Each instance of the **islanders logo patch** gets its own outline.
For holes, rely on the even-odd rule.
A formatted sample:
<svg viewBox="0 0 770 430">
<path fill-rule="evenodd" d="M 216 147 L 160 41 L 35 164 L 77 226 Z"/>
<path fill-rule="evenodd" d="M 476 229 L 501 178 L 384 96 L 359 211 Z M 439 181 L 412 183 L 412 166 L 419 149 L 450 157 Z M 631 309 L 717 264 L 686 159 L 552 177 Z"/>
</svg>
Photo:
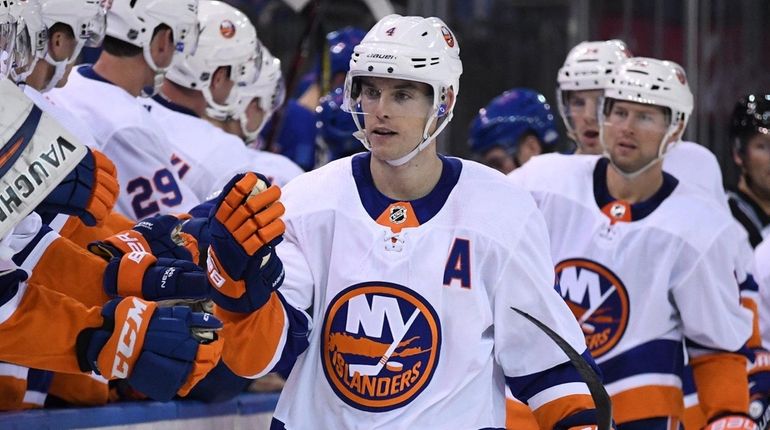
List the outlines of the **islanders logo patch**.
<svg viewBox="0 0 770 430">
<path fill-rule="evenodd" d="M 329 305 L 324 319 L 321 350 L 322 365 L 326 379 L 339 398 L 352 407 L 371 412 L 384 412 L 405 406 L 417 397 L 431 380 L 438 362 L 441 343 L 441 329 L 437 315 L 429 303 L 415 292 L 396 284 L 381 282 L 369 282 L 351 286 L 338 294 Z"/>
<path fill-rule="evenodd" d="M 617 276 L 607 268 L 596 262 L 584 259 L 569 259 L 561 262 L 555 267 L 557 288 L 577 319 L 585 336 L 586 343 L 593 357 L 597 358 L 608 352 L 619 342 L 626 330 L 629 319 L 629 309 L 628 294 L 626 288 Z"/>
</svg>

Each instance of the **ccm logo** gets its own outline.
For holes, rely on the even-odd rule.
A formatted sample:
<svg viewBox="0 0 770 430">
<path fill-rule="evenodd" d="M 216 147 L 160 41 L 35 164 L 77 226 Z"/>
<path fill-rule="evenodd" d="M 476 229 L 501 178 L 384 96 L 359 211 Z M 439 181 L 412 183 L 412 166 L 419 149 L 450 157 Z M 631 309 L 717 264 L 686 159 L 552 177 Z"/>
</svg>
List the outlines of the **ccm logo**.
<svg viewBox="0 0 770 430">
<path fill-rule="evenodd" d="M 128 310 L 127 317 L 121 329 L 116 353 L 113 364 L 112 373 L 113 378 L 124 379 L 128 377 L 129 365 L 127 361 L 133 356 L 138 332 L 143 322 L 143 315 L 148 305 L 135 298 L 131 298 L 133 306 Z"/>
<path fill-rule="evenodd" d="M 130 233 L 126 232 L 127 233 L 121 233 L 116 235 L 117 238 L 126 244 L 131 251 L 128 255 L 127 258 L 136 263 L 140 263 L 141 261 L 148 253 L 138 238 L 133 237 Z"/>
</svg>

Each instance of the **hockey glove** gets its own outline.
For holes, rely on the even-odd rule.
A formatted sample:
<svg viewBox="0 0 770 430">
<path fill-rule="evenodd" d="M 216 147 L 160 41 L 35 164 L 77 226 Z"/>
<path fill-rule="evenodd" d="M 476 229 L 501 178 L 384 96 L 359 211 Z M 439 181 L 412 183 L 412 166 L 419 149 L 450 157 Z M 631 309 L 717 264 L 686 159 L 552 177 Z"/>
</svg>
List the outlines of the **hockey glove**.
<svg viewBox="0 0 770 430">
<path fill-rule="evenodd" d="M 719 417 L 713 420 L 706 425 L 702 430 L 758 430 L 757 424 L 750 418 L 742 414 L 730 414 Z"/>
<path fill-rule="evenodd" d="M 159 258 L 166 258 L 188 260 L 197 264 L 199 260 L 199 253 L 197 241 L 193 236 L 182 231 L 182 226 L 187 217 L 178 218 L 172 215 L 156 215 L 140 221 L 131 229 L 114 235 L 102 241 L 94 242 L 88 245 L 90 251 L 108 260 L 115 257 L 131 252 L 148 252 Z"/>
<path fill-rule="evenodd" d="M 280 217 L 284 212 L 284 207 L 279 201 L 280 189 L 269 182 L 264 176 L 252 172 L 235 176 L 223 189 L 210 215 L 209 229 L 211 242 L 208 252 L 207 268 L 210 283 L 214 286 L 212 297 L 215 303 L 224 309 L 232 312 L 249 313 L 260 308 L 267 302 L 272 292 L 280 286 L 284 277 L 283 265 L 273 249 L 282 239 L 285 226 Z"/>
<path fill-rule="evenodd" d="M 118 196 L 119 190 L 115 167 L 111 160 L 97 150 L 88 149 L 84 158 L 42 202 L 35 210 L 41 214 L 67 214 L 79 217 L 86 226 L 93 226 L 101 224 L 111 211 L 115 204 Z"/>
<path fill-rule="evenodd" d="M 163 401 L 169 400 L 176 394 L 183 396 L 217 364 L 221 356 L 222 344 L 215 332 L 223 326 L 213 315 L 193 312 L 187 307 L 158 308 L 157 304 L 144 301 L 135 297 L 130 297 L 123 299 L 115 299 L 105 304 L 101 313 L 104 319 L 102 327 L 83 330 L 78 336 L 76 346 L 78 362 L 82 372 L 94 371 L 107 379 L 126 379 L 132 387 L 153 399 Z"/>
<path fill-rule="evenodd" d="M 112 297 L 121 297 L 134 296 L 153 301 L 177 300 L 191 301 L 208 300 L 211 296 L 211 288 L 208 283 L 205 272 L 197 265 L 189 261 L 163 258 L 159 259 L 148 253 L 138 252 L 131 252 L 120 257 L 116 257 L 110 260 L 104 272 L 103 285 L 105 292 Z"/>
</svg>

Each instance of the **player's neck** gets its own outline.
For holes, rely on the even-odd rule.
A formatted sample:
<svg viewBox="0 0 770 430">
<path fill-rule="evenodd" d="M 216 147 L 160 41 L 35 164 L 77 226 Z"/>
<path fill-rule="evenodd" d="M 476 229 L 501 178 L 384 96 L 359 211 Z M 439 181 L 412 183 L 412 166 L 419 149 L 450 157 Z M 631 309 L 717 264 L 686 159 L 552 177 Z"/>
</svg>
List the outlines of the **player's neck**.
<svg viewBox="0 0 770 430">
<path fill-rule="evenodd" d="M 182 87 L 167 79 L 166 79 L 161 88 L 161 92 L 164 97 L 174 103 L 195 112 L 198 117 L 202 118 L 206 118 L 206 111 L 207 103 L 202 93 L 201 92 Z"/>
<path fill-rule="evenodd" d="M 632 204 L 644 201 L 650 198 L 659 190 L 663 183 L 662 163 L 657 163 L 639 175 L 633 178 L 629 178 L 619 173 L 612 165 L 608 166 L 606 177 L 607 179 L 607 189 L 612 197 L 619 200 L 624 200 Z"/>
<path fill-rule="evenodd" d="M 379 160 L 372 155 L 370 165 L 374 184 L 379 191 L 391 199 L 403 201 L 411 201 L 423 197 L 431 192 L 438 182 L 441 176 L 443 165 L 435 150 L 435 145 L 431 145 L 416 155 L 412 160 L 401 166 L 392 166 L 385 161 Z"/>
<path fill-rule="evenodd" d="M 765 213 L 766 214 L 770 215 L 770 196 L 764 195 L 751 187 L 749 185 L 744 175 L 741 175 L 738 184 L 738 189 L 742 192 L 747 195 L 759 206 L 760 206 Z"/>
<path fill-rule="evenodd" d="M 93 67 L 94 71 L 105 79 L 126 91 L 134 97 L 138 97 L 141 93 L 142 89 L 152 85 L 154 73 L 146 63 L 143 56 L 139 55 L 131 57 L 117 57 L 103 51 L 96 62 Z"/>
</svg>

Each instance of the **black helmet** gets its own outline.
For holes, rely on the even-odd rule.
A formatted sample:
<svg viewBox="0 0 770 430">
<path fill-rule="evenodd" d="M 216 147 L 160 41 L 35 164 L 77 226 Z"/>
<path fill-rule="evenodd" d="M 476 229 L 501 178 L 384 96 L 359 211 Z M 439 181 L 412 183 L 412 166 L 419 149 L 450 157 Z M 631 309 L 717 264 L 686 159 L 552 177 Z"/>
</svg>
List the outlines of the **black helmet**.
<svg viewBox="0 0 770 430">
<path fill-rule="evenodd" d="M 749 94 L 738 101 L 733 111 L 730 124 L 730 138 L 734 145 L 735 149 L 740 152 L 744 151 L 746 142 L 756 133 L 770 133 L 770 94 Z"/>
</svg>

